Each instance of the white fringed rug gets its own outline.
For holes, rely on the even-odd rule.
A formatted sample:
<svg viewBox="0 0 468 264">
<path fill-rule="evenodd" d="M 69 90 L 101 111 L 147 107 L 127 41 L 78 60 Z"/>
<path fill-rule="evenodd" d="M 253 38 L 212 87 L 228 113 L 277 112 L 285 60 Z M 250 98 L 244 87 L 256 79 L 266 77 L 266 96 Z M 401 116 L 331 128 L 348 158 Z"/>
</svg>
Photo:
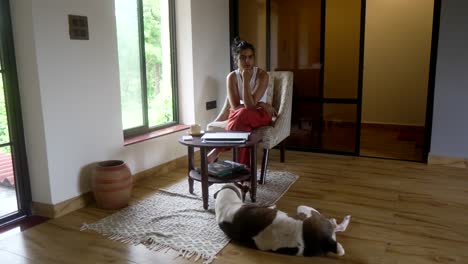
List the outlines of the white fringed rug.
<svg viewBox="0 0 468 264">
<path fill-rule="evenodd" d="M 195 195 L 188 193 L 188 181 L 185 179 L 167 188 L 161 190 L 154 195 L 98 221 L 90 224 L 83 223 L 82 230 L 93 230 L 111 239 L 134 245 L 142 244 L 152 250 L 176 250 L 180 256 L 193 259 L 195 261 L 201 259 L 206 263 L 212 262 L 217 254 L 231 241 L 221 230 L 215 220 L 213 195 L 223 184 L 215 184 L 209 187 L 209 210 L 203 210 L 201 195 L 201 184 L 195 181 L 194 186 Z M 274 205 L 281 197 L 298 178 L 298 176 L 284 171 L 268 171 L 265 185 L 257 185 L 257 204 L 264 205 Z M 250 202 L 249 192 L 246 197 L 246 202 Z"/>
</svg>

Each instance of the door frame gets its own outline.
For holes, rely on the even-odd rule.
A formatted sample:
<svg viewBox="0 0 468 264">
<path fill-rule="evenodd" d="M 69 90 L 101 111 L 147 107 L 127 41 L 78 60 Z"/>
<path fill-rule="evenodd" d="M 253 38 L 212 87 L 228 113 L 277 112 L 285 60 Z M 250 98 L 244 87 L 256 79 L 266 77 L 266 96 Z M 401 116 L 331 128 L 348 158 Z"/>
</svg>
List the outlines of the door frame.
<svg viewBox="0 0 468 264">
<path fill-rule="evenodd" d="M 13 166 L 18 207 L 18 212 L 4 216 L 0 216 L 0 226 L 8 224 L 21 219 L 27 216 L 31 215 L 31 210 L 32 202 L 30 185 L 23 126 L 19 88 L 18 83 L 12 27 L 11 21 L 9 0 L 0 0 L 0 62 L 4 71 L 3 76 L 5 96 L 6 108 L 10 137 L 10 143 Z"/>
<path fill-rule="evenodd" d="M 425 124 L 424 139 L 423 162 L 427 164 L 429 155 L 431 143 L 432 129 L 433 112 L 434 104 L 435 86 L 435 82 L 437 67 L 438 46 L 440 25 L 441 5 L 442 0 L 434 0 L 433 19 L 432 29 L 431 50 L 429 68 L 429 74 L 428 89 L 426 105 L 426 115 Z"/>
</svg>

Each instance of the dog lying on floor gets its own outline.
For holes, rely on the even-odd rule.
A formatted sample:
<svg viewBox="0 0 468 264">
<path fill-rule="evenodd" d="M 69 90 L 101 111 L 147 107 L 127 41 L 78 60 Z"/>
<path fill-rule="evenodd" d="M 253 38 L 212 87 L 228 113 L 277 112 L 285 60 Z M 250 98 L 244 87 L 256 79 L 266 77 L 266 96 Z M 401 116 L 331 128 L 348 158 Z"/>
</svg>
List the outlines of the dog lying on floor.
<svg viewBox="0 0 468 264">
<path fill-rule="evenodd" d="M 323 216 L 316 210 L 310 207 L 301 205 L 297 209 L 297 215 L 294 217 L 290 217 L 285 213 L 272 207 L 262 207 L 243 203 L 241 190 L 233 184 L 227 184 L 214 194 L 216 219 L 221 229 L 233 240 L 249 247 L 256 248 L 265 251 L 271 251 L 284 254 L 303 256 L 321 256 L 331 252 L 341 256 L 345 254 L 344 249 L 341 244 L 337 242 L 335 233 L 345 231 L 352 217 L 349 215 L 344 218 L 341 224 L 337 224 L 336 219 L 328 219 Z"/>
</svg>

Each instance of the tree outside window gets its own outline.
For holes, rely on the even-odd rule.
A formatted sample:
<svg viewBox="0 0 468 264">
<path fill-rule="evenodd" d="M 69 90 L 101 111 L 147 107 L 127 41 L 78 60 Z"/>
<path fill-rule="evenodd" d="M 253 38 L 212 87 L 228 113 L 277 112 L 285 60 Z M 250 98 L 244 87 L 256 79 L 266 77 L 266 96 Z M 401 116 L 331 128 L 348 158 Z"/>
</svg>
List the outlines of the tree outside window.
<svg viewBox="0 0 468 264">
<path fill-rule="evenodd" d="M 121 96 L 123 129 L 127 137 L 166 127 L 177 123 L 177 106 L 176 99 L 177 91 L 174 79 L 175 73 L 175 59 L 173 50 L 174 44 L 174 12 L 173 1 L 167 0 L 115 0 L 116 16 Z"/>
</svg>

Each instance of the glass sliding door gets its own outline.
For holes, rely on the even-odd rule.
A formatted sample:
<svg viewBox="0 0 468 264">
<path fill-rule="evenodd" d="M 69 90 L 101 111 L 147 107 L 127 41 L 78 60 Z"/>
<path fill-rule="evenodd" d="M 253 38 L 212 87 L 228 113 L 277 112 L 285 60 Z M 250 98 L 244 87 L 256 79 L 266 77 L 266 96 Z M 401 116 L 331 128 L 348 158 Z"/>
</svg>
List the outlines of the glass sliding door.
<svg viewBox="0 0 468 264">
<path fill-rule="evenodd" d="M 286 141 L 286 147 L 303 150 L 320 149 L 322 142 L 321 128 L 323 108 L 320 100 L 321 94 L 323 56 L 322 50 L 323 40 L 322 32 L 324 0 L 294 0 L 290 1 L 270 0 L 270 41 L 271 71 L 290 71 L 294 73 L 293 92 L 293 101 L 291 135 Z"/>
<path fill-rule="evenodd" d="M 361 0 L 350 0 L 346 1 L 332 0 L 327 0 L 324 13 L 325 17 L 324 33 L 323 58 L 324 65 L 323 70 L 323 81 L 321 98 L 322 106 L 322 123 L 321 130 L 322 141 L 321 150 L 359 154 L 360 112 L 361 106 L 360 77 L 361 53 L 362 5 Z"/>
<path fill-rule="evenodd" d="M 16 70 L 12 32 L 9 9 L 10 9 L 8 0 L 0 0 L 0 200 L 0 226 L 8 223 L 30 214 L 31 210 L 31 198 L 24 141 L 19 94 Z"/>
<path fill-rule="evenodd" d="M 267 17 L 267 0 L 259 0 L 255 1 L 247 0 L 238 0 L 238 10 L 242 17 L 242 18 L 238 20 L 238 28 L 239 32 L 237 35 L 242 39 L 253 44 L 256 49 L 256 63 L 258 67 L 266 70 L 268 69 L 267 56 L 267 23 L 266 25 Z"/>
<path fill-rule="evenodd" d="M 293 106 L 291 130 L 291 134 L 286 143 L 287 148 L 309 151 L 334 152 L 358 155 L 360 111 L 360 94 L 359 90 L 361 33 L 361 0 L 340 1 L 336 0 L 294 0 L 290 1 L 270 0 L 270 42 L 271 66 L 272 70 L 286 70 L 294 72 L 293 97 Z"/>
<path fill-rule="evenodd" d="M 285 142 L 287 148 L 308 151 L 328 152 L 359 155 L 359 146 L 361 99 L 362 32 L 363 18 L 362 13 L 364 0 L 341 1 L 337 0 L 267 0 L 254 2 L 260 5 L 258 9 L 250 10 L 244 6 L 251 6 L 250 0 L 231 1 L 232 14 L 236 15 L 237 19 L 231 29 L 238 30 L 238 34 L 253 42 L 261 50 L 267 50 L 266 62 L 268 71 L 290 71 L 294 73 L 291 133 Z M 260 30 L 265 23 L 265 31 Z"/>
</svg>

